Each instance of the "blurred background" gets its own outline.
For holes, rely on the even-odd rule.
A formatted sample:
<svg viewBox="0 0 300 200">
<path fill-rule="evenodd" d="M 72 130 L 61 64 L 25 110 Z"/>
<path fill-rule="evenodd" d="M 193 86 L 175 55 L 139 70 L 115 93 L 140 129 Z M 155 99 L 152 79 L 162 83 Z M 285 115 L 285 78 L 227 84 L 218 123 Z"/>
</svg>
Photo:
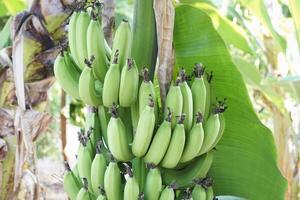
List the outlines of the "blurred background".
<svg viewBox="0 0 300 200">
<path fill-rule="evenodd" d="M 289 195 L 299 199 L 299 185 L 300 179 L 299 175 L 300 159 L 299 155 L 300 135 L 300 108 L 299 104 L 300 96 L 300 0 L 216 0 L 200 1 L 194 0 L 194 2 L 204 2 L 208 3 L 207 11 L 211 16 L 214 25 L 224 41 L 236 45 L 228 46 L 234 62 L 241 73 L 247 85 L 249 94 L 258 116 L 266 126 L 270 128 L 274 135 L 278 151 L 278 161 L 280 169 L 289 182 Z M 51 114 L 52 120 L 46 132 L 39 136 L 35 144 L 37 160 L 37 171 L 46 199 L 66 199 L 60 179 L 64 170 L 63 163 L 65 155 L 72 165 L 75 159 L 75 153 L 77 149 L 77 132 L 84 121 L 84 114 L 85 110 L 82 103 L 66 96 L 56 82 L 48 91 L 48 101 L 44 104 L 46 111 Z M 0 0 L 0 49 L 11 45 L 10 32 L 11 21 L 13 16 L 27 8 L 31 1 L 24 0 Z M 117 25 L 123 17 L 131 21 L 134 0 L 115 0 L 115 19 Z M 2 90 L 0 96 L 0 106 L 6 107 L 3 97 L 6 92 Z M 192 2 L 183 0 L 178 2 Z"/>
</svg>

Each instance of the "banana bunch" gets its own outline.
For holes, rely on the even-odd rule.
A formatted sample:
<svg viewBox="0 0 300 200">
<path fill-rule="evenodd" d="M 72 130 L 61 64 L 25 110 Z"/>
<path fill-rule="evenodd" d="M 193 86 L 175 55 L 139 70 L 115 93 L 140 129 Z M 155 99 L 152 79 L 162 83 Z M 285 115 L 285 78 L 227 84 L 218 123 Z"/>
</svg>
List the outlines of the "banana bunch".
<svg viewBox="0 0 300 200">
<path fill-rule="evenodd" d="M 71 199 L 86 200 L 119 200 L 123 199 L 130 200 L 146 199 L 153 200 L 191 199 L 198 200 L 214 198 L 211 179 L 207 175 L 213 162 L 215 147 L 221 139 L 225 129 L 225 118 L 223 114 L 227 107 L 225 101 L 214 101 L 211 97 L 211 77 L 206 72 L 202 64 L 196 64 L 191 74 L 187 74 L 184 68 L 179 71 L 178 76 L 174 78 L 167 92 L 166 98 L 162 105 L 158 103 L 161 99 L 155 84 L 152 79 L 146 66 L 140 66 L 142 58 L 136 58 L 139 54 L 136 48 L 141 44 L 134 44 L 137 40 L 133 40 L 133 35 L 138 35 L 135 29 L 133 34 L 127 20 L 122 21 L 115 32 L 112 49 L 107 45 L 101 25 L 99 6 L 96 2 L 85 3 L 71 15 L 68 32 L 69 48 L 57 56 L 54 66 L 54 74 L 63 89 L 72 97 L 82 100 L 88 107 L 85 117 L 85 126 L 79 131 L 78 138 L 80 142 L 77 155 L 77 162 L 72 169 L 67 164 L 63 187 Z M 135 61 L 132 57 L 138 59 L 138 66 Z"/>
</svg>

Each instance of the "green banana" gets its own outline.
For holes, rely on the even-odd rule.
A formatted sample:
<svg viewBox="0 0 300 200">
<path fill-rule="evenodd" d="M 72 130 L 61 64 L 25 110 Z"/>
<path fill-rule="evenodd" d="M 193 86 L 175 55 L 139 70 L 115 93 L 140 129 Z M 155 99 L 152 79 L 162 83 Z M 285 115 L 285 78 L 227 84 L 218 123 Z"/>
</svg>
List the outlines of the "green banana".
<svg viewBox="0 0 300 200">
<path fill-rule="evenodd" d="M 85 59 L 89 58 L 88 57 L 87 42 L 87 30 L 91 20 L 88 13 L 85 11 L 81 11 L 78 16 L 76 22 L 76 41 L 71 41 L 76 43 L 77 53 L 78 54 L 76 54 L 79 65 L 79 66 L 83 71 L 85 68 Z"/>
<path fill-rule="evenodd" d="M 82 186 L 82 184 L 78 170 L 77 163 L 73 166 L 73 167 L 72 171 L 74 175 L 77 180 L 77 181 L 80 185 L 80 189 Z"/>
<path fill-rule="evenodd" d="M 158 165 L 163 158 L 165 154 L 167 151 L 171 137 L 171 119 L 172 115 L 170 111 L 167 117 L 164 121 L 160 126 L 157 131 L 152 141 L 149 149 L 147 153 L 144 158 L 144 161 L 147 163 L 151 163 L 155 165 Z"/>
<path fill-rule="evenodd" d="M 109 164 L 105 172 L 104 179 L 104 188 L 106 193 L 107 199 L 116 200 L 121 200 L 122 198 L 122 196 L 121 191 L 122 193 L 121 184 L 121 176 L 119 168 L 116 162 L 112 159 L 112 160 Z"/>
<path fill-rule="evenodd" d="M 101 138 L 100 122 L 98 114 L 98 109 L 95 107 L 91 107 L 91 106 L 87 108 L 86 120 L 85 125 L 85 129 L 90 142 L 87 145 L 90 150 L 92 157 L 94 157 L 97 143 Z"/>
<path fill-rule="evenodd" d="M 212 71 L 210 75 L 206 73 L 204 75 L 204 82 L 206 89 L 206 97 L 205 110 L 204 117 L 204 121 L 205 123 L 209 115 L 211 107 L 211 89 L 210 84 L 212 77 Z"/>
<path fill-rule="evenodd" d="M 200 178 L 204 178 L 209 170 L 213 161 L 213 158 L 214 150 L 211 151 L 203 155 L 198 157 L 194 160 L 186 167 L 180 170 L 170 169 L 165 170 L 163 174 L 163 180 L 165 184 L 170 184 L 175 183 L 178 188 L 185 188 L 194 185 L 193 180 Z"/>
<path fill-rule="evenodd" d="M 221 112 L 219 115 L 220 125 L 220 127 L 218 135 L 214 143 L 210 149 L 208 150 L 210 150 L 216 146 L 222 137 L 225 129 L 226 124 L 225 126 L 225 118 L 223 114 Z"/>
<path fill-rule="evenodd" d="M 86 143 L 87 145 L 87 140 L 86 138 L 82 140 L 82 147 L 79 148 L 78 155 L 78 171 L 81 179 L 84 178 L 86 178 L 88 183 L 91 183 L 91 178 L 90 180 L 91 175 L 91 171 L 92 159 L 90 155 L 90 153 L 88 149 Z M 91 190 L 92 192 L 92 188 L 90 184 L 88 184 L 90 192 Z"/>
<path fill-rule="evenodd" d="M 119 57 L 119 69 L 120 71 L 125 64 L 126 62 L 126 60 L 130 55 L 130 51 L 131 51 L 130 47 L 131 41 L 132 40 L 131 37 L 132 37 L 130 25 L 128 21 L 123 19 L 116 31 L 115 36 L 113 42 L 112 55 L 115 55 L 116 52 L 119 52 L 120 56 Z"/>
<path fill-rule="evenodd" d="M 79 65 L 77 53 L 78 48 L 77 46 L 76 31 L 76 27 L 77 21 L 79 14 L 77 11 L 74 11 L 71 16 L 70 19 L 68 29 L 68 36 L 69 46 L 71 54 L 72 57 L 77 65 L 78 67 Z"/>
<path fill-rule="evenodd" d="M 161 193 L 159 200 L 174 200 L 175 198 L 175 193 L 173 188 L 171 187 L 173 186 L 168 185 L 170 186 L 166 186 L 165 188 Z"/>
<path fill-rule="evenodd" d="M 149 103 L 148 106 L 144 109 L 140 116 L 136 131 L 132 145 L 132 150 L 133 154 L 137 157 L 141 157 L 145 155 L 151 142 L 154 129 L 155 125 L 154 103 L 153 99 L 150 95 Z"/>
<path fill-rule="evenodd" d="M 207 188 L 206 193 L 206 200 L 214 200 L 214 194 L 213 189 L 211 186 Z"/>
<path fill-rule="evenodd" d="M 87 53 L 88 58 L 89 58 L 93 56 L 96 58 L 92 64 L 92 70 L 94 74 L 95 77 L 102 82 L 104 81 L 105 75 L 107 71 L 107 61 L 105 49 L 104 34 L 101 26 L 98 20 L 96 19 L 92 19 L 88 27 L 87 32 Z"/>
<path fill-rule="evenodd" d="M 159 198 L 160 193 L 162 189 L 162 179 L 160 171 L 157 167 L 151 164 L 147 166 L 151 167 L 150 168 L 146 178 L 145 187 L 144 189 L 145 199 L 150 200 L 158 200 Z"/>
<path fill-rule="evenodd" d="M 142 72 L 143 76 L 143 80 L 140 86 L 139 91 L 139 104 L 138 102 L 139 108 L 139 115 L 140 117 L 143 111 L 147 106 L 149 102 L 149 95 L 151 95 L 153 99 L 154 103 L 155 120 L 156 119 L 158 119 L 157 99 L 156 96 L 153 83 L 152 82 L 149 78 L 148 68 L 144 68 Z"/>
<path fill-rule="evenodd" d="M 70 59 L 70 55 L 66 52 L 65 51 L 64 55 L 58 55 L 54 63 L 54 73 L 56 80 L 57 80 L 64 91 L 73 98 L 80 99 L 78 89 L 79 85 L 78 85 L 80 74 L 77 70 L 75 66 L 72 62 L 69 62 L 71 58 Z"/>
<path fill-rule="evenodd" d="M 104 46 L 106 54 L 108 60 L 111 60 L 112 51 L 105 38 L 104 39 Z"/>
<path fill-rule="evenodd" d="M 139 71 L 145 66 L 150 69 L 150 77 L 152 78 L 154 75 L 158 49 L 157 46 L 157 40 L 156 23 L 154 11 L 153 6 L 153 0 L 136 0 L 135 2 L 133 28 L 133 34 L 132 38 L 133 38 L 131 52 L 132 58 L 136 61 Z"/>
<path fill-rule="evenodd" d="M 176 122 L 177 122 L 176 117 L 180 116 L 182 112 L 183 102 L 183 97 L 180 89 L 179 82 L 180 84 L 180 79 L 177 78 L 177 79 L 174 85 L 171 85 L 166 98 L 165 105 L 165 109 L 164 113 L 165 117 L 168 115 L 168 111 L 167 108 L 169 108 L 171 110 L 172 114 L 172 122 L 171 120 L 172 129 L 175 128 Z"/>
<path fill-rule="evenodd" d="M 83 70 L 80 76 L 79 81 L 79 95 L 83 102 L 88 105 L 94 106 L 98 106 L 102 104 L 101 89 L 102 91 L 102 83 L 99 81 L 95 79 L 91 66 L 94 59 L 94 57 L 93 57 L 89 60 L 91 61 L 85 60 L 86 66 Z"/>
<path fill-rule="evenodd" d="M 193 200 L 206 200 L 206 191 L 204 187 L 200 184 L 196 184 L 194 188 L 193 187 L 192 196 Z"/>
<path fill-rule="evenodd" d="M 133 103 L 130 108 L 131 114 L 131 118 L 133 130 L 133 134 L 135 134 L 139 118 L 139 104 L 138 104 L 139 102 L 137 101 Z"/>
<path fill-rule="evenodd" d="M 100 193 L 96 200 L 107 200 L 106 194 L 104 188 L 105 187 L 99 187 L 99 193 Z"/>
<path fill-rule="evenodd" d="M 139 185 L 135 177 L 134 177 L 132 172 L 129 166 L 126 163 L 126 171 L 129 177 L 128 178 L 126 181 L 126 183 L 124 189 L 124 200 L 138 200 L 139 198 Z"/>
<path fill-rule="evenodd" d="M 91 200 L 92 198 L 92 196 L 90 192 L 89 194 L 88 187 L 89 187 L 88 184 L 88 180 L 85 178 L 83 178 L 83 181 L 84 185 L 79 191 L 76 197 L 76 200 Z"/>
<path fill-rule="evenodd" d="M 122 121 L 119 117 L 118 115 L 116 106 L 112 106 L 110 110 L 112 116 L 108 124 L 107 130 L 108 136 L 108 146 L 112 154 L 117 160 L 126 162 L 132 159 L 133 156 L 129 147 L 128 137 L 126 131 L 125 127 Z"/>
<path fill-rule="evenodd" d="M 145 183 L 147 172 L 146 164 L 144 162 L 142 158 L 135 157 L 132 161 L 132 166 L 134 177 L 136 177 L 137 180 L 140 187 L 140 190 L 143 191 Z"/>
<path fill-rule="evenodd" d="M 130 111 L 130 108 L 128 107 L 120 107 L 119 110 L 119 115 L 121 120 L 122 120 L 125 127 L 127 138 L 128 145 L 129 144 L 131 144 L 133 140 L 133 130 L 131 118 L 131 115 L 129 115 Z"/>
<path fill-rule="evenodd" d="M 165 168 L 173 168 L 177 166 L 177 164 L 178 164 L 183 152 L 185 144 L 185 129 L 183 123 L 183 122 L 185 118 L 185 114 L 181 115 L 177 125 L 176 126 L 173 132 L 170 142 L 169 146 L 165 155 L 161 163 L 161 166 Z"/>
<path fill-rule="evenodd" d="M 199 111 L 196 116 L 196 122 L 193 126 L 191 130 L 187 135 L 187 138 L 184 150 L 182 156 L 180 160 L 181 163 L 187 162 L 191 160 L 196 157 L 201 148 L 204 138 L 204 132 L 202 124 L 203 118 L 202 114 Z"/>
<path fill-rule="evenodd" d="M 81 188 L 81 183 L 79 182 L 78 181 L 75 175 L 70 168 L 70 167 L 67 162 L 65 162 L 66 172 L 64 175 L 63 180 L 63 184 L 64 190 L 68 195 L 71 198 L 69 199 L 75 200 L 77 195 Z"/>
<path fill-rule="evenodd" d="M 206 101 L 207 97 L 209 88 L 206 87 L 205 80 L 204 75 L 203 77 L 204 72 L 204 68 L 200 64 L 196 64 L 196 65 L 193 72 L 194 72 L 195 78 L 192 84 L 191 88 L 193 99 L 193 106 L 194 116 L 199 112 L 206 116 L 206 112 L 210 112 L 207 109 L 207 104 L 211 103 Z"/>
<path fill-rule="evenodd" d="M 103 87 L 103 93 L 102 98 L 103 96 L 103 102 L 104 106 L 109 107 L 110 107 L 114 104 L 118 104 L 119 91 L 120 77 L 119 64 L 120 66 L 119 59 L 119 51 L 117 50 L 114 55 L 113 61 L 108 70 L 105 77 Z"/>
<path fill-rule="evenodd" d="M 193 98 L 191 90 L 187 82 L 187 77 L 184 69 L 183 68 L 180 72 L 180 80 L 181 78 L 180 88 L 183 99 L 182 112 L 183 113 L 186 115 L 186 120 L 185 118 L 184 124 L 186 132 L 190 131 L 191 127 L 192 129 L 193 121 Z"/>
<path fill-rule="evenodd" d="M 137 68 L 134 60 L 129 58 L 126 63 L 126 64 L 122 69 L 120 82 L 119 99 L 120 106 L 127 107 L 131 106 L 136 100 L 137 99 L 139 80 L 139 76 Z"/>
<path fill-rule="evenodd" d="M 107 127 L 108 123 L 109 119 L 108 121 L 107 111 L 103 105 L 100 105 L 98 108 L 98 115 L 100 122 L 101 132 L 106 146 L 108 145 L 107 136 Z"/>
<path fill-rule="evenodd" d="M 102 153 L 101 152 L 101 142 L 100 140 L 96 148 L 97 153 L 93 160 L 91 167 L 91 184 L 94 194 L 100 195 L 100 192 L 99 187 L 104 187 L 104 176 L 106 168 L 106 160 Z"/>
<path fill-rule="evenodd" d="M 221 128 L 220 113 L 223 113 L 226 109 L 228 107 L 224 107 L 224 105 L 220 105 L 220 106 L 214 108 L 212 112 L 204 126 L 204 138 L 202 146 L 198 154 L 199 155 L 201 155 L 207 152 L 215 146 L 212 145 L 216 144 L 218 137 L 219 133 L 223 134 L 223 129 L 222 131 Z"/>
</svg>

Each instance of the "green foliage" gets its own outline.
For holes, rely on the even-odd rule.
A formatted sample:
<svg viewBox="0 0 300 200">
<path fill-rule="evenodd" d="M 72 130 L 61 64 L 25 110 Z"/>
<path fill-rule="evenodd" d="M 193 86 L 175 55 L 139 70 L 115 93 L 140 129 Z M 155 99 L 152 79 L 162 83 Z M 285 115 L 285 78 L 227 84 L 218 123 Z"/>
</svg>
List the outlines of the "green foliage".
<svg viewBox="0 0 300 200">
<path fill-rule="evenodd" d="M 10 15 L 14 15 L 21 11 L 25 9 L 26 5 L 26 1 L 22 0 L 0 0 L 0 17 Z"/>
<path fill-rule="evenodd" d="M 11 40 L 10 36 L 11 36 L 10 32 L 10 28 L 12 20 L 12 17 L 10 17 L 6 22 L 0 33 L 0 39 L 1 37 L 0 44 L 0 49 L 1 49 L 10 45 L 11 45 Z"/>
<path fill-rule="evenodd" d="M 228 110 L 225 112 L 226 124 L 224 135 L 217 147 L 216 156 L 210 174 L 215 180 L 214 190 L 216 194 L 240 196 L 249 199 L 263 200 L 268 199 L 283 199 L 287 185 L 277 166 L 277 161 L 276 150 L 273 137 L 270 130 L 265 127 L 259 120 L 252 106 L 244 83 L 241 75 L 232 61 L 224 42 L 216 31 L 209 16 L 204 12 L 194 7 L 186 5 L 181 5 L 176 8 L 174 39 L 174 43 L 176 58 L 176 67 L 184 66 L 188 67 L 190 73 L 195 62 L 201 62 L 206 66 L 208 71 L 213 71 L 214 77 L 212 83 L 212 91 L 215 91 L 214 96 L 220 99 L 227 98 Z"/>
</svg>

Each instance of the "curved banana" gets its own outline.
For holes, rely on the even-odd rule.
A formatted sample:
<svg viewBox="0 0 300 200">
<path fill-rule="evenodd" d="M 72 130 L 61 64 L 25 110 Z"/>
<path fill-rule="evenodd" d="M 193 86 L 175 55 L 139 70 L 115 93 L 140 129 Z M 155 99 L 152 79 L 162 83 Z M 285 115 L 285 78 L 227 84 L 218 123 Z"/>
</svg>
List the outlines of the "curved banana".
<svg viewBox="0 0 300 200">
<path fill-rule="evenodd" d="M 135 177 L 134 177 L 132 172 L 129 166 L 126 163 L 125 168 L 126 166 L 126 171 L 128 175 L 128 180 L 127 178 L 126 183 L 124 189 L 124 200 L 138 200 L 139 198 L 139 185 Z"/>
<path fill-rule="evenodd" d="M 225 118 L 223 114 L 221 113 L 219 113 L 220 127 L 218 135 L 214 143 L 210 149 L 208 150 L 210 150 L 216 146 L 222 137 L 225 129 L 226 124 L 225 123 Z"/>
<path fill-rule="evenodd" d="M 102 28 L 98 20 L 96 19 L 92 19 L 88 27 L 87 32 L 87 55 L 90 59 L 93 55 L 95 58 L 94 62 L 92 64 L 92 70 L 96 78 L 102 82 L 104 81 L 105 75 L 107 71 L 107 61 L 105 48 L 104 35 Z"/>
<path fill-rule="evenodd" d="M 177 78 L 177 79 L 174 85 L 171 85 L 168 92 L 165 103 L 165 109 L 164 113 L 165 117 L 168 115 L 168 111 L 167 108 L 171 108 L 170 109 L 172 113 L 172 122 L 171 120 L 172 129 L 175 128 L 176 122 L 177 122 L 176 117 L 180 116 L 182 112 L 183 102 L 183 97 L 180 89 L 179 82 L 180 84 L 180 79 Z"/>
<path fill-rule="evenodd" d="M 85 68 L 85 59 L 89 58 L 88 57 L 87 44 L 87 30 L 91 20 L 89 14 L 85 11 L 80 11 L 76 21 L 76 42 L 77 54 L 76 54 L 79 65 L 79 66 L 83 71 Z"/>
<path fill-rule="evenodd" d="M 102 96 L 103 98 L 103 102 L 104 106 L 109 107 L 110 107 L 114 104 L 118 104 L 119 90 L 120 79 L 120 75 L 119 64 L 120 66 L 119 59 L 119 51 L 116 51 L 114 55 L 114 57 L 112 63 L 109 68 L 105 76 L 103 87 L 103 92 Z"/>
<path fill-rule="evenodd" d="M 209 90 L 206 86 L 203 74 L 204 74 L 204 69 L 202 65 L 198 64 L 196 64 L 196 65 L 193 72 L 194 72 L 195 78 L 192 84 L 191 88 L 193 99 L 193 106 L 194 116 L 199 112 L 203 114 L 204 116 L 208 115 L 205 113 L 208 112 L 206 105 L 210 103 L 210 100 L 208 103 L 206 99 L 207 98 L 208 90 Z"/>
<path fill-rule="evenodd" d="M 112 106 L 110 111 L 112 116 L 108 124 L 107 130 L 108 136 L 108 146 L 112 154 L 117 160 L 121 161 L 126 162 L 132 159 L 132 154 L 130 150 L 126 131 L 125 127 L 118 115 L 116 106 Z"/>
<path fill-rule="evenodd" d="M 63 186 L 64 190 L 68 195 L 71 198 L 69 199 L 75 200 L 77 195 L 81 188 L 81 183 L 79 182 L 78 181 L 76 177 L 70 168 L 70 167 L 66 161 L 65 163 L 66 171 L 63 178 Z"/>
<path fill-rule="evenodd" d="M 211 111 L 210 108 L 211 110 L 211 89 L 210 84 L 212 77 L 212 71 L 211 74 L 204 74 L 204 82 L 206 89 L 206 97 L 205 110 L 204 117 L 204 121 L 205 123 Z"/>
<path fill-rule="evenodd" d="M 204 187 L 200 184 L 196 184 L 194 188 L 193 187 L 192 196 L 193 200 L 206 200 L 206 191 Z"/>
<path fill-rule="evenodd" d="M 149 150 L 148 150 L 146 156 L 145 154 L 144 161 L 147 163 L 151 163 L 155 165 L 158 165 L 163 158 L 165 154 L 167 151 L 171 137 L 171 119 L 172 115 L 170 111 L 167 117 L 164 121 L 160 126 L 157 131 L 151 143 Z"/>
<path fill-rule="evenodd" d="M 70 19 L 68 29 L 68 41 L 71 54 L 72 57 L 77 65 L 78 67 L 79 65 L 77 53 L 78 48 L 77 46 L 76 31 L 76 27 L 77 21 L 79 14 L 77 11 L 74 11 L 71 16 Z"/>
<path fill-rule="evenodd" d="M 99 187 L 102 188 L 104 187 L 104 176 L 106 168 L 106 160 L 102 153 L 101 152 L 101 141 L 99 141 L 99 143 L 96 148 L 96 155 L 93 160 L 91 167 L 91 184 L 94 194 L 101 195 L 100 192 Z"/>
<path fill-rule="evenodd" d="M 92 56 L 91 61 L 85 61 L 87 66 L 84 68 L 80 76 L 79 81 L 79 95 L 83 102 L 88 105 L 94 106 L 98 106 L 102 104 L 101 89 L 102 91 L 102 83 L 94 78 L 94 75 L 91 66 L 93 61 L 93 57 Z"/>
<path fill-rule="evenodd" d="M 125 64 L 126 63 L 126 59 L 130 56 L 131 46 L 130 47 L 131 43 L 132 37 L 130 25 L 128 21 L 123 19 L 116 31 L 115 36 L 113 42 L 112 55 L 116 55 L 114 54 L 118 51 L 120 55 L 119 58 L 119 70 L 121 70 Z"/>
<path fill-rule="evenodd" d="M 119 168 L 116 162 L 112 161 L 111 161 L 108 166 L 105 172 L 104 179 L 104 188 L 106 193 L 107 199 L 116 200 L 121 200 L 122 198 L 121 191 L 122 193 L 121 184 L 121 176 Z"/>
<path fill-rule="evenodd" d="M 106 108 L 102 105 L 101 104 L 98 108 L 98 114 L 100 122 L 101 131 L 104 141 L 107 147 L 108 144 L 107 137 L 107 129 L 108 121 L 109 121 L 108 119 L 107 112 Z"/>
<path fill-rule="evenodd" d="M 178 188 L 185 188 L 194 185 L 193 180 L 200 178 L 205 178 L 210 168 L 213 161 L 213 158 L 214 150 L 211 151 L 197 158 L 191 162 L 191 164 L 180 170 L 170 169 L 164 171 L 163 176 L 163 180 L 165 184 L 173 184 L 175 183 Z"/>
<path fill-rule="evenodd" d="M 175 198 L 175 193 L 173 188 L 169 185 L 165 187 L 165 188 L 161 193 L 159 200 L 174 200 Z"/>
<path fill-rule="evenodd" d="M 85 138 L 82 142 L 82 144 L 83 146 L 79 148 L 78 155 L 78 171 L 81 179 L 84 178 L 86 178 L 88 183 L 91 183 L 91 178 L 90 180 L 91 175 L 91 171 L 92 159 L 90 155 L 90 153 L 88 149 L 86 143 L 87 145 L 87 141 Z M 92 192 L 92 188 L 90 184 L 88 184 L 90 192 L 91 190 Z"/>
<path fill-rule="evenodd" d="M 148 105 L 143 111 L 140 116 L 136 131 L 132 145 L 132 150 L 133 154 L 137 157 L 141 157 L 145 155 L 151 142 L 155 125 L 155 121 L 154 106 L 153 98 L 150 96 L 149 104 Z"/>
<path fill-rule="evenodd" d="M 221 106 L 214 108 L 212 112 L 204 126 L 204 138 L 202 146 L 198 154 L 199 155 L 201 155 L 207 152 L 214 147 L 213 145 L 215 144 L 218 138 L 221 128 L 220 113 L 224 112 L 226 110 L 226 106 L 225 109 L 222 104 Z M 223 129 L 222 132 L 223 134 Z"/>
<path fill-rule="evenodd" d="M 139 108 L 139 115 L 140 117 L 143 111 L 147 106 L 149 102 L 149 96 L 151 95 L 153 99 L 154 103 L 155 118 L 158 119 L 157 99 L 156 96 L 153 83 L 152 82 L 149 78 L 149 73 L 147 68 L 144 68 L 142 72 L 143 76 L 143 80 L 140 86 L 139 91 L 139 104 L 138 102 Z"/>
<path fill-rule="evenodd" d="M 162 167 L 167 168 L 173 168 L 177 166 L 177 164 L 178 164 L 183 152 L 185 144 L 185 129 L 183 123 L 183 122 L 185 118 L 185 114 L 181 115 L 177 125 L 176 126 L 173 132 L 170 142 L 169 146 L 165 155 L 161 163 L 160 163 Z"/>
<path fill-rule="evenodd" d="M 202 124 L 203 118 L 202 114 L 199 111 L 196 116 L 196 121 L 189 133 L 187 134 L 187 138 L 184 150 L 182 156 L 180 160 L 181 163 L 187 162 L 191 160 L 196 157 L 201 148 L 204 138 L 204 132 Z"/>
<path fill-rule="evenodd" d="M 145 185 L 144 191 L 145 199 L 150 200 L 158 200 L 159 198 L 160 193 L 162 189 L 162 179 L 161 174 L 159 168 L 158 168 L 153 165 L 149 165 L 150 169 L 147 175 Z"/>
<path fill-rule="evenodd" d="M 92 196 L 89 192 L 88 189 L 89 185 L 88 187 L 88 180 L 85 178 L 83 178 L 83 181 L 84 185 L 80 190 L 77 195 L 76 200 L 91 200 Z"/>
<path fill-rule="evenodd" d="M 129 58 L 128 57 L 126 64 L 122 69 L 120 82 L 119 99 L 120 106 L 127 107 L 131 106 L 136 100 L 137 99 L 139 80 L 139 76 L 137 68 L 134 60 Z"/>
<path fill-rule="evenodd" d="M 63 57 L 60 53 L 57 57 L 54 63 L 54 73 L 56 80 L 57 80 L 64 91 L 73 98 L 80 99 L 79 94 L 79 89 L 78 91 L 79 83 L 78 85 L 80 75 L 75 66 L 71 61 L 70 63 L 70 55 L 66 52 L 65 52 Z"/>
<path fill-rule="evenodd" d="M 185 118 L 184 124 L 186 132 L 190 131 L 191 127 L 192 129 L 193 121 L 193 98 L 191 90 L 187 82 L 187 77 L 184 69 L 180 70 L 180 80 L 181 78 L 180 88 L 183 99 L 182 112 L 183 113 L 186 115 L 186 120 Z"/>
</svg>

